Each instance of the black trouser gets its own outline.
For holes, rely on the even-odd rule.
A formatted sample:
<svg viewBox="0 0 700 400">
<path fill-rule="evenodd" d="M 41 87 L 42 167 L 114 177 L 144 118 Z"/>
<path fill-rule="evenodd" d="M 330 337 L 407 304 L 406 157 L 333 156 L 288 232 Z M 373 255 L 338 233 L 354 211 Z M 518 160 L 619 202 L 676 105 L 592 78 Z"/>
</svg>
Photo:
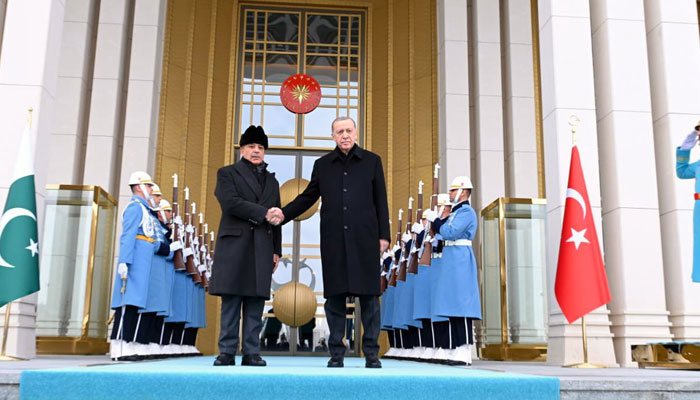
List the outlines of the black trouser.
<svg viewBox="0 0 700 400">
<path fill-rule="evenodd" d="M 433 327 L 436 347 L 439 347 L 445 349 L 454 349 L 465 344 L 473 344 L 474 342 L 472 325 L 473 327 L 473 319 L 465 317 L 450 317 L 448 321 L 434 322 Z"/>
<path fill-rule="evenodd" d="M 138 307 L 129 305 L 124 307 L 124 314 L 122 319 L 122 307 L 115 309 L 113 328 L 110 338 L 113 340 L 123 340 L 127 342 L 133 342 L 135 338 L 136 329 L 139 319 Z"/>
<path fill-rule="evenodd" d="M 255 354 L 260 354 L 260 335 L 263 325 L 262 318 L 265 302 L 265 298 L 261 297 L 249 297 L 230 295 L 222 295 L 221 318 L 221 327 L 218 345 L 221 353 L 235 355 L 238 349 L 239 337 L 239 329 L 241 308 L 243 313 L 242 346 L 242 351 L 244 355 Z"/>
<path fill-rule="evenodd" d="M 137 322 L 137 326 L 136 337 L 135 341 L 142 344 L 147 344 L 151 343 L 152 335 L 152 331 L 156 320 L 157 314 L 156 312 L 140 313 L 139 318 Z"/>
<path fill-rule="evenodd" d="M 423 328 L 419 330 L 420 334 L 421 344 L 422 347 L 434 347 L 433 330 L 432 324 L 430 319 L 421 319 L 422 325 L 423 323 Z"/>
<path fill-rule="evenodd" d="M 200 328 L 185 328 L 184 332 L 183 341 L 182 345 L 194 346 L 196 345 L 196 341 L 198 330 Z"/>
<path fill-rule="evenodd" d="M 172 330 L 170 336 L 170 343 L 173 344 L 182 345 L 184 342 L 184 338 L 185 322 L 181 322 L 177 323 L 172 323 Z"/>
<path fill-rule="evenodd" d="M 394 336 L 394 331 L 392 330 L 387 330 L 387 337 L 388 335 L 389 344 L 391 348 L 395 347 L 395 343 L 396 343 Z"/>
<path fill-rule="evenodd" d="M 343 340 L 346 330 L 346 294 L 327 297 L 324 307 L 330 331 L 329 340 L 329 351 L 332 357 L 343 357 L 346 349 Z M 360 299 L 361 314 L 361 318 L 364 331 L 362 338 L 362 345 L 365 357 L 377 357 L 379 349 L 378 340 L 380 325 L 380 319 L 379 296 L 368 295 L 366 296 L 355 296 Z"/>
<path fill-rule="evenodd" d="M 165 332 L 164 333 L 165 326 L 164 322 L 165 316 L 156 316 L 153 321 L 151 328 L 151 333 L 150 342 L 162 345 L 164 340 Z"/>
</svg>

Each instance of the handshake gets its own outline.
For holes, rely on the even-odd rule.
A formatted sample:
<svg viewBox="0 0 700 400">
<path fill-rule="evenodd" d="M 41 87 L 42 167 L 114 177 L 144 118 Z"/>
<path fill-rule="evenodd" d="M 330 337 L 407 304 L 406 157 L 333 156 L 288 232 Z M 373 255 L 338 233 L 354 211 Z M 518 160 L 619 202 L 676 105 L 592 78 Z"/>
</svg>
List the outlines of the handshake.
<svg viewBox="0 0 700 400">
<path fill-rule="evenodd" d="M 270 224 L 275 225 L 279 225 L 283 222 L 285 218 L 283 213 L 281 209 L 276 207 L 274 207 L 269 209 L 266 215 L 266 219 Z"/>
</svg>

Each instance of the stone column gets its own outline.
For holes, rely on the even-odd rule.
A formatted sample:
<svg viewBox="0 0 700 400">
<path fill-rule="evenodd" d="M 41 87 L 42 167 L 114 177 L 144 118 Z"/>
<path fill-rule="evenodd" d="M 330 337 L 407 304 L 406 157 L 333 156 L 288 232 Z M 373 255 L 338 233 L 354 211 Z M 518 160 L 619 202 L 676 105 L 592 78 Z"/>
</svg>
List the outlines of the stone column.
<svg viewBox="0 0 700 400">
<path fill-rule="evenodd" d="M 507 197 L 532 198 L 538 197 L 538 188 L 534 86 L 530 0 L 505 0 L 501 2 L 502 27 L 501 25 L 503 64 L 503 89 L 505 165 L 505 192 Z"/>
<path fill-rule="evenodd" d="M 90 108 L 83 180 L 84 185 L 99 185 L 116 197 L 119 183 L 118 179 L 121 162 L 121 143 L 124 127 L 124 119 L 130 51 L 130 43 L 133 21 L 133 0 L 111 0 L 101 2 L 98 27 Z"/>
<path fill-rule="evenodd" d="M 503 139 L 503 104 L 501 78 L 501 60 L 500 15 L 499 2 L 488 0 L 473 0 L 472 4 L 473 26 L 473 62 L 474 69 L 472 86 L 473 90 L 474 111 L 475 159 L 476 171 L 471 173 L 475 188 L 473 199 L 473 206 L 478 213 L 484 207 L 505 194 L 504 148 Z"/>
<path fill-rule="evenodd" d="M 549 320 L 548 363 L 556 365 L 583 362 L 580 320 L 569 326 L 561 312 L 554 294 L 554 287 L 570 161 L 572 139 L 568 120 L 571 113 L 576 115 L 583 121 L 579 127 L 578 143 L 590 201 L 600 239 L 605 238 L 601 229 L 601 210 L 593 71 L 590 18 L 588 0 L 559 1 L 553 0 L 539 1 L 539 18 L 544 140 L 546 173 L 547 213 L 547 252 Z M 601 307 L 586 316 L 587 326 L 589 362 L 606 365 L 616 365 L 607 307 Z"/>
<path fill-rule="evenodd" d="M 700 112 L 700 80 L 697 75 L 700 70 L 700 46 L 698 36 L 698 24 L 696 4 L 695 0 L 680 0 L 671 2 L 659 0 L 645 0 L 644 5 L 648 60 L 651 88 L 651 105 L 656 156 L 656 170 L 661 221 L 661 232 L 667 307 L 670 313 L 671 331 L 675 340 L 700 340 L 700 284 L 691 282 L 693 250 L 693 234 L 694 180 L 678 180 L 675 171 L 675 149 L 697 123 Z M 694 161 L 698 156 L 697 152 L 692 156 Z"/>
<path fill-rule="evenodd" d="M 66 8 L 64 20 L 64 30 L 61 46 L 56 103 L 51 130 L 51 152 L 49 160 L 48 182 L 55 184 L 82 184 L 85 138 L 87 131 L 87 123 L 90 110 L 90 93 L 92 89 L 92 80 L 95 50 L 96 25 L 100 2 L 92 1 L 66 0 Z"/>
<path fill-rule="evenodd" d="M 671 340 L 670 327 L 662 283 L 664 279 L 658 199 L 650 93 L 648 64 L 643 0 L 618 1 L 612 0 L 591 1 L 591 19 L 593 45 L 599 156 L 601 169 L 605 171 L 601 176 L 601 190 L 606 266 L 612 298 L 610 304 L 613 339 L 617 361 L 623 366 L 635 366 L 631 358 L 631 345 Z"/>
<path fill-rule="evenodd" d="M 39 224 L 39 243 L 41 249 L 44 211 L 44 197 L 47 173 L 51 123 L 55 103 L 61 38 L 63 29 L 64 5 L 62 1 L 54 0 L 10 1 L 7 5 L 0 57 L 0 119 L 3 125 L 3 142 L 0 148 L 0 159 L 5 167 L 0 170 L 0 210 L 4 207 L 16 160 L 22 132 L 26 121 L 28 108 L 34 108 L 32 130 L 35 140 L 35 177 L 37 204 L 37 217 Z M 36 352 L 35 345 L 36 293 L 18 300 L 12 303 L 7 355 L 23 358 L 33 358 Z M 5 308 L 0 308 L 0 330 L 4 322 Z"/>
<path fill-rule="evenodd" d="M 441 190 L 445 190 L 455 176 L 466 174 L 471 175 L 470 160 L 469 103 L 468 36 L 467 0 L 437 0 L 438 33 L 438 74 L 439 154 Z"/>
</svg>

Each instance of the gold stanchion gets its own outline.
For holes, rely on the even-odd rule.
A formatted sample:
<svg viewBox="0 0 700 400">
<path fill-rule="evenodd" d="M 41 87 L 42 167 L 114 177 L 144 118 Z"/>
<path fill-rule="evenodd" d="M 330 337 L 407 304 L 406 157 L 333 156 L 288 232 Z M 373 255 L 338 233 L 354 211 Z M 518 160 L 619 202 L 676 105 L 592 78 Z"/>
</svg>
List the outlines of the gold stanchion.
<svg viewBox="0 0 700 400">
<path fill-rule="evenodd" d="M 590 369 L 607 368 L 604 366 L 596 364 L 592 364 L 588 362 L 587 345 L 587 336 L 586 329 L 585 316 L 582 316 L 581 319 L 582 331 L 583 353 L 583 363 L 574 364 L 563 366 L 569 368 L 579 368 Z"/>
<path fill-rule="evenodd" d="M 18 361 L 22 360 L 22 359 L 6 355 L 7 337 L 8 337 L 10 314 L 10 309 L 12 302 L 6 304 L 5 317 L 3 329 L 3 334 L 2 345 L 0 353 L 0 361 Z"/>
</svg>

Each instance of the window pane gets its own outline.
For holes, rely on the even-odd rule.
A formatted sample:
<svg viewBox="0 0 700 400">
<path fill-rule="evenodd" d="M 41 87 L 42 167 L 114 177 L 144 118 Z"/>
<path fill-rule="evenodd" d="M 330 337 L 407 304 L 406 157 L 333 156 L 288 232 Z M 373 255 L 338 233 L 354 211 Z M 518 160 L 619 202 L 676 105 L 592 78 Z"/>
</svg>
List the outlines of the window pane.
<svg viewBox="0 0 700 400">
<path fill-rule="evenodd" d="M 338 44 L 338 16 L 318 15 L 309 15 L 307 18 L 307 43 L 319 43 Z"/>
<path fill-rule="evenodd" d="M 306 59 L 306 74 L 313 76 L 321 85 L 337 85 L 337 74 L 336 69 L 337 59 L 336 57 L 322 56 L 308 56 Z"/>
<path fill-rule="evenodd" d="M 298 42 L 298 30 L 299 14 L 283 13 L 267 13 L 267 41 L 286 42 Z"/>
</svg>

